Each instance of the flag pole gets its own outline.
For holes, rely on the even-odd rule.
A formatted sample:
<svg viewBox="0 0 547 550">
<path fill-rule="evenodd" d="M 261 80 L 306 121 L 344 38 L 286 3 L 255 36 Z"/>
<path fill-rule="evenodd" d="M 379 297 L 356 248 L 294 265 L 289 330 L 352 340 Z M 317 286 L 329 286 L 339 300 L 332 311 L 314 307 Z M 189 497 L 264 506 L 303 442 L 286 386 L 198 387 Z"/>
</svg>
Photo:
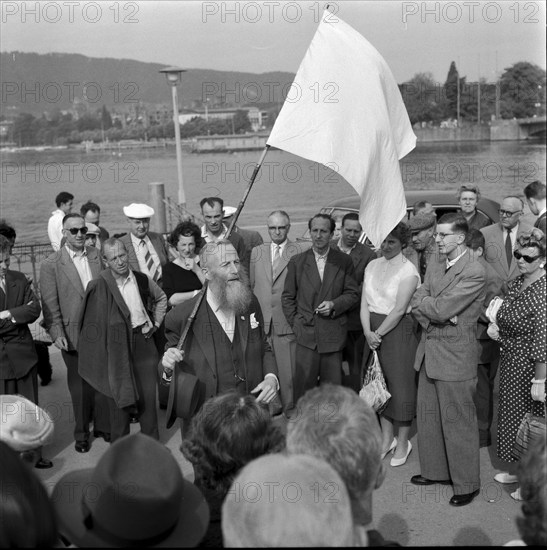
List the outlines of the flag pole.
<svg viewBox="0 0 547 550">
<path fill-rule="evenodd" d="M 230 235 L 249 194 L 270 146 L 266 145 L 257 164 L 254 169 L 250 180 L 246 190 L 240 202 L 229 226 L 225 238 L 227 239 Z M 206 280 L 199 294 L 194 307 L 188 319 L 183 332 L 176 347 L 177 349 L 182 350 L 189 331 L 194 321 L 201 303 L 206 292 L 207 284 Z"/>
</svg>

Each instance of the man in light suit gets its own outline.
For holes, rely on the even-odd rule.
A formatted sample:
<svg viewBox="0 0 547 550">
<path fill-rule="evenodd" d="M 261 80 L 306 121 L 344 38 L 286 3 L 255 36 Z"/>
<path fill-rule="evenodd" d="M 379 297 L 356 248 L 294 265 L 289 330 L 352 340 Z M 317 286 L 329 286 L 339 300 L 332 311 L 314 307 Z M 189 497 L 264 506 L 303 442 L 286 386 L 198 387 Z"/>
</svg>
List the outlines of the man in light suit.
<svg viewBox="0 0 547 550">
<path fill-rule="evenodd" d="M 149 231 L 150 223 L 150 219 L 154 214 L 154 209 L 145 204 L 133 203 L 128 206 L 123 207 L 123 211 L 130 225 L 130 234 L 119 237 L 127 250 L 130 269 L 146 274 L 156 283 L 161 287 L 162 267 L 169 261 L 169 257 L 166 243 L 161 234 Z"/>
<path fill-rule="evenodd" d="M 342 219 L 340 239 L 331 241 L 331 247 L 348 255 L 352 259 L 355 269 L 355 278 L 361 297 L 365 268 L 377 255 L 367 246 L 358 242 L 362 230 L 357 213 L 348 213 Z M 348 361 L 349 373 L 343 384 L 359 392 L 361 388 L 361 376 L 365 339 L 362 325 L 360 319 L 360 300 L 348 313 L 348 334 L 347 343 L 343 353 L 343 358 Z"/>
<path fill-rule="evenodd" d="M 72 213 L 65 216 L 63 223 L 64 246 L 44 260 L 41 266 L 40 277 L 40 287 L 45 327 L 48 331 L 56 347 L 60 349 L 67 369 L 67 381 L 72 400 L 75 421 L 74 434 L 76 451 L 84 453 L 89 451 L 89 425 L 94 416 L 94 435 L 103 437 L 106 441 L 110 441 L 110 427 L 107 403 L 78 373 L 78 322 L 87 284 L 101 272 L 102 266 L 98 250 L 84 245 L 87 228 L 81 214 Z"/>
<path fill-rule="evenodd" d="M 491 296 L 503 296 L 506 284 L 520 274 L 517 263 L 512 254 L 518 237 L 522 234 L 532 230 L 531 226 L 520 221 L 523 211 L 524 204 L 520 198 L 513 196 L 509 196 L 504 198 L 500 208 L 500 218 L 499 223 L 490 225 L 481 229 L 485 242 L 484 259 L 489 263 L 489 280 L 488 289 Z M 477 395 L 478 406 L 477 411 L 480 440 L 481 446 L 488 446 L 491 442 L 490 432 L 493 415 L 493 394 L 495 379 L 499 364 L 499 343 L 492 341 L 490 345 L 491 351 L 488 363 L 480 364 L 478 372 Z"/>
<path fill-rule="evenodd" d="M 476 339 L 477 322 L 485 296 L 485 272 L 481 264 L 470 254 L 465 242 L 468 229 L 467 222 L 458 214 L 447 214 L 440 219 L 437 228 L 436 239 L 441 257 L 429 263 L 424 283 L 415 293 L 411 301 L 413 315 L 423 328 L 421 340 L 416 354 L 415 367 L 419 372 L 417 403 L 417 426 L 421 473 L 412 477 L 411 482 L 416 485 L 453 484 L 454 494 L 449 503 L 454 506 L 462 506 L 471 502 L 480 491 L 479 442 L 474 396 L 477 380 L 478 345 Z"/>
<path fill-rule="evenodd" d="M 347 335 L 347 312 L 359 302 L 359 289 L 354 277 L 355 268 L 351 258 L 347 255 L 332 249 L 330 245 L 335 229 L 335 221 L 327 214 L 317 214 L 309 220 L 308 225 L 312 241 L 312 249 L 293 256 L 289 262 L 282 298 L 282 308 L 288 322 L 295 334 L 297 343 L 295 356 L 296 364 L 296 374 L 294 384 L 294 397 L 295 403 L 309 389 L 317 386 L 318 382 L 340 384 L 342 380 L 342 351 L 346 343 Z"/>
<path fill-rule="evenodd" d="M 295 356 L 296 342 L 294 334 L 283 313 L 281 302 L 281 297 L 287 273 L 287 265 L 291 257 L 300 252 L 302 247 L 287 238 L 290 230 L 290 218 L 286 212 L 277 210 L 271 213 L 267 221 L 271 243 L 261 245 L 252 249 L 250 268 L 250 278 L 251 288 L 259 301 L 264 319 L 265 331 L 272 346 L 277 366 L 280 386 L 280 394 L 283 410 L 286 415 L 290 415 L 295 406 L 293 387 L 293 381 L 295 373 Z"/>
</svg>

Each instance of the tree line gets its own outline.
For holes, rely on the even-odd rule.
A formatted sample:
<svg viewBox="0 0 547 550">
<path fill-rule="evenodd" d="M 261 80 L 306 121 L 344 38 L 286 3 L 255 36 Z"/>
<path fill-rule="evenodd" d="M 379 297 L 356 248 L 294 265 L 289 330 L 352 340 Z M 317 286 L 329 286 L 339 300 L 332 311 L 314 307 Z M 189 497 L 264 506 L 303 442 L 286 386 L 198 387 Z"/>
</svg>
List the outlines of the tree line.
<svg viewBox="0 0 547 550">
<path fill-rule="evenodd" d="M 419 73 L 399 87 L 412 124 L 438 125 L 443 121 L 459 119 L 461 125 L 487 123 L 494 116 L 504 119 L 521 118 L 545 115 L 546 72 L 539 67 L 527 62 L 518 62 L 504 71 L 498 82 L 494 84 L 484 81 L 477 83 L 468 82 L 465 76 L 460 76 L 456 64 L 452 61 L 444 84 L 436 83 L 430 73 Z M 175 135 L 173 122 L 144 124 L 136 118 L 126 125 L 111 115 L 105 105 L 93 112 L 84 114 L 76 119 L 72 114 L 56 111 L 47 116 L 36 117 L 28 113 L 21 113 L 15 118 L 10 137 L 18 146 L 47 145 L 65 145 L 90 141 L 99 142 L 103 141 L 170 139 Z M 251 127 L 246 110 L 239 110 L 232 119 L 227 120 L 211 118 L 207 121 L 197 116 L 180 127 L 181 137 L 187 139 L 199 135 L 221 135 L 250 132 Z M 272 127 L 280 107 L 268 110 L 268 126 Z"/>
</svg>

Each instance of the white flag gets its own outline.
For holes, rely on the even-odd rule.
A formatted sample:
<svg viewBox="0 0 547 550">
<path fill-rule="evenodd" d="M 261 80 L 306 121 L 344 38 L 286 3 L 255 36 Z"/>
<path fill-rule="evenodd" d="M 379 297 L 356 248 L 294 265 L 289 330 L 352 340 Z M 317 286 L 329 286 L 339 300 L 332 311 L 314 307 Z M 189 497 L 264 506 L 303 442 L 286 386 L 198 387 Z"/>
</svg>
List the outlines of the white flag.
<svg viewBox="0 0 547 550">
<path fill-rule="evenodd" d="M 374 245 L 378 247 L 396 225 L 406 214 L 406 203 L 400 170 L 399 161 L 415 147 L 416 140 L 397 84 L 386 62 L 372 45 L 361 34 L 326 10 L 321 22 L 302 62 L 267 142 L 272 146 L 325 165 L 339 173 L 357 191 L 361 198 L 360 217 L 361 225 Z"/>
</svg>

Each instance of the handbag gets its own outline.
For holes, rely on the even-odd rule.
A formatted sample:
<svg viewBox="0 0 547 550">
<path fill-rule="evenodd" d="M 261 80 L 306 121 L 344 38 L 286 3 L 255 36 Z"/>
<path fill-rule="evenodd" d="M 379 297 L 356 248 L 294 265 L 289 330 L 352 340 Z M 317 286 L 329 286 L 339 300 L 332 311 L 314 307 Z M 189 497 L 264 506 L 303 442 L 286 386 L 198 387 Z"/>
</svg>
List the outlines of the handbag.
<svg viewBox="0 0 547 550">
<path fill-rule="evenodd" d="M 534 410 L 536 403 L 540 406 L 544 404 L 539 402 L 534 402 L 532 406 L 532 411 L 526 413 L 517 431 L 515 442 L 513 443 L 512 456 L 517 460 L 522 459 L 534 441 L 541 438 L 545 439 L 546 435 L 546 419 L 536 414 Z"/>
<path fill-rule="evenodd" d="M 388 390 L 380 364 L 377 351 L 374 350 L 369 357 L 367 364 L 367 368 L 364 379 L 363 385 L 358 395 L 377 413 L 381 413 L 387 405 L 391 395 Z"/>
</svg>

